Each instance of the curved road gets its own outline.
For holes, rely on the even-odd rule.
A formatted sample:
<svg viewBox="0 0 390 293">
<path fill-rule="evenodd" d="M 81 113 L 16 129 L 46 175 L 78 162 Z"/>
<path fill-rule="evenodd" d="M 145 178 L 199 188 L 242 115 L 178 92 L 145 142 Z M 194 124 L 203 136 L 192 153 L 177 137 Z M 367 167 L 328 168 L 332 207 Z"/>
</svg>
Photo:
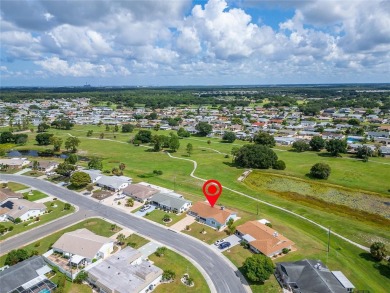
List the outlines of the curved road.
<svg viewBox="0 0 390 293">
<path fill-rule="evenodd" d="M 211 279 L 217 292 L 225 293 L 227 292 L 238 293 L 246 291 L 242 283 L 224 257 L 196 240 L 191 238 L 156 225 L 130 214 L 125 213 L 109 206 L 103 205 L 82 196 L 72 191 L 58 186 L 46 181 L 20 175 L 5 175 L 1 174 L 0 179 L 13 181 L 28 185 L 78 206 L 82 217 L 84 213 L 92 214 L 109 219 L 131 229 L 140 234 L 146 235 L 159 242 L 173 248 L 195 260 L 206 272 Z M 17 244 L 14 241 L 9 241 L 14 243 L 15 248 Z M 6 245 L 5 240 L 1 245 Z"/>
</svg>

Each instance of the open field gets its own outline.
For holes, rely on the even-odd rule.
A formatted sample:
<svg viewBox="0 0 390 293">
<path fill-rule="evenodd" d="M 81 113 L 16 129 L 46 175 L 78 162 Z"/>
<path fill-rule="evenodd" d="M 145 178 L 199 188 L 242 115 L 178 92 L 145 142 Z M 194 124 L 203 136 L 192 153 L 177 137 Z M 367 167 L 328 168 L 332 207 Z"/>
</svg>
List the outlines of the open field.
<svg viewBox="0 0 390 293">
<path fill-rule="evenodd" d="M 18 224 L 13 223 L 8 221 L 1 224 L 7 227 L 14 226 L 13 230 L 5 234 L 0 236 L 0 241 L 8 238 L 17 234 L 22 233 L 29 230 L 47 223 L 64 216 L 74 212 L 75 208 L 73 206 L 68 210 L 64 210 L 65 203 L 59 200 L 56 200 L 44 203 L 47 207 L 47 210 L 52 210 L 52 212 L 43 214 L 44 215 L 39 216 L 39 221 L 35 221 L 35 218 L 27 221 L 22 222 Z M 55 205 L 57 206 L 52 206 L 52 204 Z"/>
<path fill-rule="evenodd" d="M 389 243 L 390 227 L 380 224 L 353 218 L 348 215 L 334 213 L 332 209 L 303 205 L 299 202 L 286 198 L 276 196 L 268 192 L 254 189 L 236 180 L 244 170 L 231 166 L 231 158 L 225 158 L 224 153 L 230 153 L 233 144 L 221 143 L 219 139 L 192 137 L 180 140 L 181 146 L 178 152 L 174 156 L 196 160 L 199 166 L 194 175 L 207 179 L 218 179 L 223 185 L 257 198 L 281 206 L 313 220 L 361 244 L 368 245 L 377 240 Z M 133 178 L 134 182 L 145 181 L 175 190 L 191 200 L 204 200 L 201 189 L 202 182 L 188 176 L 194 167 L 191 162 L 171 159 L 166 154 L 151 152 L 145 147 L 137 147 L 126 143 L 133 134 L 118 134 L 116 139 L 110 134 L 114 141 L 90 139 L 86 137 L 87 130 L 96 126 L 78 126 L 70 131 L 50 130 L 66 139 L 70 133 L 81 137 L 80 155 L 95 155 L 103 158 L 104 169 L 110 169 L 117 166 L 119 161 L 127 164 L 124 174 Z M 264 172 L 293 176 L 306 179 L 305 175 L 315 162 L 325 161 L 331 165 L 333 171 L 327 183 L 337 184 L 350 188 L 357 188 L 359 192 L 365 190 L 380 193 L 388 197 L 386 182 L 390 182 L 389 159 L 380 158 L 366 163 L 352 159 L 332 158 L 324 157 L 312 152 L 297 153 L 280 150 L 277 155 L 287 163 L 287 169 L 283 171 L 270 170 Z M 324 231 L 301 219 L 271 207 L 228 191 L 224 190 L 218 202 L 227 207 L 237 209 L 240 217 L 241 210 L 255 219 L 265 218 L 271 221 L 275 228 L 296 243 L 298 251 L 287 256 L 291 258 L 314 258 L 326 261 L 325 251 L 327 236 Z M 388 270 L 374 262 L 361 250 L 342 240 L 332 237 L 328 264 L 332 270 L 342 270 L 350 279 L 358 289 L 365 289 L 374 292 L 384 292 L 390 285 Z M 155 169 L 163 170 L 163 175 L 142 179 L 139 175 L 151 172 Z M 190 158 L 185 152 L 186 143 L 193 143 L 194 151 Z M 31 140 L 23 149 L 30 149 Z M 166 134 L 170 132 L 159 131 L 159 134 Z M 211 140 L 211 144 L 206 144 L 207 140 Z M 243 145 L 240 141 L 234 144 Z M 34 148 L 47 148 L 34 146 Z"/>
<path fill-rule="evenodd" d="M 101 236 L 109 237 L 118 232 L 118 230 L 114 231 L 111 230 L 111 223 L 110 223 L 98 218 L 91 218 L 93 219 L 88 219 L 76 224 L 57 232 L 28 245 L 22 248 L 27 250 L 30 253 L 37 250 L 38 254 L 42 254 L 49 250 L 52 244 L 59 239 L 61 235 L 67 232 L 73 231 L 78 229 L 85 228 Z M 0 257 L 0 267 L 2 267 L 6 258 L 6 254 Z"/>
<path fill-rule="evenodd" d="M 161 284 L 152 292 L 161 293 L 198 292 L 210 292 L 210 291 L 206 282 L 202 275 L 191 262 L 186 259 L 177 253 L 167 249 L 162 257 L 158 257 L 154 254 L 150 255 L 149 259 L 154 262 L 156 266 L 161 268 L 163 271 L 167 270 L 171 270 L 175 272 L 176 276 L 175 280 L 171 283 L 167 284 Z M 180 279 L 187 272 L 194 281 L 194 287 L 188 287 L 181 282 Z"/>
</svg>

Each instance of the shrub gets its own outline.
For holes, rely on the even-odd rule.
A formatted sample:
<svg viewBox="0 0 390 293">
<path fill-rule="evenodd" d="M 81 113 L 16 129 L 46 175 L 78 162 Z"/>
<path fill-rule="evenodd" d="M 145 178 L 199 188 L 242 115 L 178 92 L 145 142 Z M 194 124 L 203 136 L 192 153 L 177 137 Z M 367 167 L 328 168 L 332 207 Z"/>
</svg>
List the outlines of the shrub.
<svg viewBox="0 0 390 293">
<path fill-rule="evenodd" d="M 315 178 L 322 179 L 327 179 L 329 176 L 331 172 L 331 169 L 329 165 L 324 163 L 315 163 L 317 164 L 313 165 L 310 171 L 310 175 Z"/>
<path fill-rule="evenodd" d="M 174 280 L 176 276 L 175 272 L 171 270 L 165 270 L 162 275 L 162 279 L 163 281 L 167 281 Z"/>
<path fill-rule="evenodd" d="M 290 250 L 287 248 L 283 248 L 282 251 L 283 254 L 287 254 Z"/>
<path fill-rule="evenodd" d="M 280 170 L 285 170 L 286 166 L 285 162 L 282 160 L 277 160 L 273 166 L 273 169 Z"/>
<path fill-rule="evenodd" d="M 70 210 L 71 206 L 70 203 L 65 203 L 64 206 L 64 210 Z"/>
<path fill-rule="evenodd" d="M 39 247 L 40 246 L 40 242 L 36 242 L 34 245 L 34 247 Z"/>
<path fill-rule="evenodd" d="M 21 223 L 21 219 L 20 218 L 16 218 L 14 221 L 15 224 L 17 224 Z"/>
<path fill-rule="evenodd" d="M 14 227 L 15 226 L 10 226 L 9 228 L 8 226 L 8 231 L 13 231 Z"/>
<path fill-rule="evenodd" d="M 39 221 L 40 219 L 39 215 L 38 217 L 35 218 L 35 221 Z"/>
<path fill-rule="evenodd" d="M 155 255 L 159 257 L 164 256 L 165 253 L 167 249 L 166 247 L 160 247 L 155 251 Z"/>
</svg>

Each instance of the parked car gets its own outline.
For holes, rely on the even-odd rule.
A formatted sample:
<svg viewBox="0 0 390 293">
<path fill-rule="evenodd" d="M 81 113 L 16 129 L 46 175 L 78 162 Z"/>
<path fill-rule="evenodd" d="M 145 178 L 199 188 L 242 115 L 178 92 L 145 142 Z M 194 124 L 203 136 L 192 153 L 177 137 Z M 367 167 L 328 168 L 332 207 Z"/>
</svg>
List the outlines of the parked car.
<svg viewBox="0 0 390 293">
<path fill-rule="evenodd" d="M 214 245 L 218 246 L 225 241 L 223 240 L 225 239 L 219 239 L 221 240 L 217 240 L 214 244 Z"/>
<path fill-rule="evenodd" d="M 223 249 L 227 248 L 231 246 L 231 243 L 229 242 L 222 242 L 218 247 L 220 248 L 218 249 Z"/>
<path fill-rule="evenodd" d="M 147 205 L 149 204 L 145 205 L 139 210 L 142 212 L 143 212 L 151 208 L 151 205 Z"/>
</svg>

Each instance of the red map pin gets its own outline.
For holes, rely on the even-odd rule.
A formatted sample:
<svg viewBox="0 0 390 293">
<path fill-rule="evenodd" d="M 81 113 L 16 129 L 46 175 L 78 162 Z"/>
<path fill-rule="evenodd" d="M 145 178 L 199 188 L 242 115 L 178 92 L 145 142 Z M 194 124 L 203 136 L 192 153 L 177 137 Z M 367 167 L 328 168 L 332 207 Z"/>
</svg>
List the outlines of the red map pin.
<svg viewBox="0 0 390 293">
<path fill-rule="evenodd" d="M 212 207 L 213 207 L 218 199 L 222 192 L 222 185 L 216 180 L 210 179 L 212 180 L 207 180 L 203 185 L 202 189 L 204 194 L 211 206 Z"/>
</svg>

